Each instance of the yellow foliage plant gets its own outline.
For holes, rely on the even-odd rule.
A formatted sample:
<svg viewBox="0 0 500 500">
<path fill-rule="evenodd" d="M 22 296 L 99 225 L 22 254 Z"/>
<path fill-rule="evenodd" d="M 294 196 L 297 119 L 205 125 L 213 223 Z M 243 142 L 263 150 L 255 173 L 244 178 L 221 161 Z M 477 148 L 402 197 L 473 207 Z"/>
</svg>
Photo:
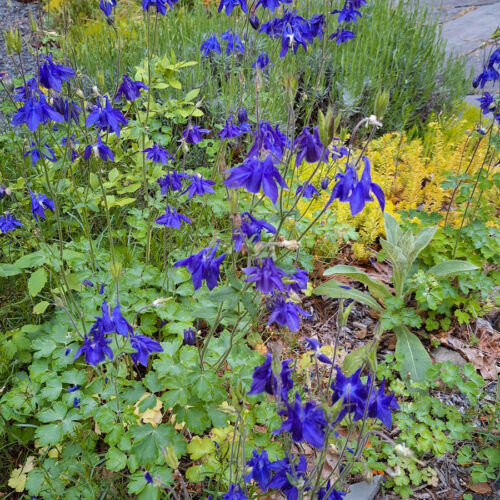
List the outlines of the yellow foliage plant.
<svg viewBox="0 0 500 500">
<path fill-rule="evenodd" d="M 451 199 L 453 189 L 443 188 L 442 184 L 446 179 L 446 174 L 452 172 L 454 177 L 465 172 L 473 178 L 482 166 L 491 162 L 489 156 L 493 153 L 488 148 L 488 139 L 480 140 L 470 132 L 475 129 L 480 110 L 470 107 L 464 107 L 458 115 L 434 117 L 428 122 L 421 138 L 412 138 L 403 132 L 387 133 L 370 143 L 366 153 L 372 164 L 372 180 L 381 186 L 386 196 L 386 210 L 396 215 L 398 211 L 413 209 L 444 214 Z M 353 218 L 350 214 L 349 205 L 335 200 L 325 214 L 322 224 L 348 224 L 358 230 L 359 238 L 352 247 L 355 258 L 362 261 L 367 259 L 372 253 L 370 247 L 384 231 L 382 215 L 377 202 L 367 204 L 363 212 Z M 297 208 L 311 220 L 329 199 L 329 193 L 324 191 L 311 202 L 307 200 L 301 200 Z M 315 165 L 303 162 L 299 169 L 299 182 L 305 182 L 314 171 Z M 451 210 L 449 221 L 457 226 L 461 223 L 462 210 Z M 326 171 L 320 169 L 311 182 L 318 186 Z M 500 200 L 498 189 L 492 187 L 488 195 L 491 200 Z M 330 212 L 335 212 L 334 223 Z"/>
</svg>

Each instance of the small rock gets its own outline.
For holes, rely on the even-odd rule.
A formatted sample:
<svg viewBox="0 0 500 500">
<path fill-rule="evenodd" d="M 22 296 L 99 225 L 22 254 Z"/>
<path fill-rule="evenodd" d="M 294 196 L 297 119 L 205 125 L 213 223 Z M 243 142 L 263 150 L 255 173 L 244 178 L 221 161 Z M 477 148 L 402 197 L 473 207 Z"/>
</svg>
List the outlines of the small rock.
<svg viewBox="0 0 500 500">
<path fill-rule="evenodd" d="M 436 362 L 443 363 L 448 361 L 460 367 L 461 367 L 468 362 L 457 352 L 442 346 L 441 346 L 430 352 Z"/>
<path fill-rule="evenodd" d="M 380 489 L 380 484 L 382 480 L 382 476 L 375 476 L 371 482 L 364 481 L 350 485 L 350 491 L 344 498 L 344 500 L 374 500 L 376 497 Z"/>
</svg>

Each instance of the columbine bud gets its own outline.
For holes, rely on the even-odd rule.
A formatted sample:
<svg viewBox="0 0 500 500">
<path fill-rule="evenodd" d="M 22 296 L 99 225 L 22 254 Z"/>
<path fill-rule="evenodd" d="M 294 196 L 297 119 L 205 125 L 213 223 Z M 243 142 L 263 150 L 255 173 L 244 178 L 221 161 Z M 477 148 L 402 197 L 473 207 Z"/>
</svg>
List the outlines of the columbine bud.
<svg viewBox="0 0 500 500">
<path fill-rule="evenodd" d="M 378 127 L 382 127 L 383 124 L 379 121 L 378 120 L 376 115 L 370 115 L 367 119 L 367 126 L 370 125 L 372 125 Z"/>
<path fill-rule="evenodd" d="M 34 17 L 33 12 L 30 8 L 29 10 L 30 20 L 30 27 L 32 32 L 35 33 L 37 32 L 37 25 Z"/>
<path fill-rule="evenodd" d="M 182 140 L 181 144 L 182 150 L 186 155 L 189 151 L 189 147 L 186 141 Z"/>
<path fill-rule="evenodd" d="M 168 300 L 168 299 L 161 297 L 159 298 L 154 300 L 152 304 L 154 307 L 158 307 L 162 304 Z"/>
<path fill-rule="evenodd" d="M 75 92 L 77 96 L 81 98 L 82 99 L 86 98 L 85 97 L 83 92 L 79 87 Z"/>
<path fill-rule="evenodd" d="M 99 91 L 98 87 L 94 85 L 92 88 L 92 91 L 95 96 L 99 96 Z"/>
<path fill-rule="evenodd" d="M 328 187 L 330 180 L 328 176 L 325 176 L 322 180 L 320 186 L 322 187 L 320 188 L 324 190 L 328 189 Z"/>
<path fill-rule="evenodd" d="M 248 121 L 248 117 L 246 109 L 243 107 L 239 107 L 237 115 L 238 121 L 241 125 L 241 123 L 245 123 Z"/>
<path fill-rule="evenodd" d="M 19 54 L 22 49 L 22 42 L 20 30 L 16 29 L 15 30 L 11 28 L 8 32 L 4 32 L 4 36 L 7 52 L 10 55 L 15 54 Z"/>
<path fill-rule="evenodd" d="M 7 195 L 8 195 L 6 186 L 4 185 L 0 185 L 0 200 L 1 200 Z"/>
<path fill-rule="evenodd" d="M 385 90 L 379 90 L 375 98 L 374 112 L 376 117 L 378 117 L 382 120 L 387 110 L 389 102 L 389 91 Z"/>
<path fill-rule="evenodd" d="M 179 463 L 174 449 L 172 445 L 166 445 L 166 447 L 161 449 L 164 456 L 166 464 L 171 468 L 174 470 L 178 468 Z"/>
<path fill-rule="evenodd" d="M 260 24 L 260 22 L 257 16 L 253 13 L 251 13 L 249 17 L 249 21 L 252 28 L 256 30 L 259 28 Z"/>
<path fill-rule="evenodd" d="M 259 69 L 256 73 L 255 78 L 255 88 L 257 93 L 259 93 L 261 91 L 262 85 L 262 81 L 261 72 Z"/>
<path fill-rule="evenodd" d="M 333 110 L 330 106 L 327 110 L 326 115 L 319 109 L 318 118 L 318 126 L 320 138 L 323 145 L 326 146 L 330 144 L 334 137 L 335 127 L 335 122 L 333 116 Z"/>
<path fill-rule="evenodd" d="M 115 282 L 118 282 L 120 278 L 121 274 L 122 266 L 120 262 L 114 262 L 116 263 L 110 265 L 110 272 Z"/>
<path fill-rule="evenodd" d="M 192 328 L 188 328 L 190 329 L 184 329 L 184 344 L 192 346 L 196 344 L 196 333 L 194 329 Z"/>
</svg>

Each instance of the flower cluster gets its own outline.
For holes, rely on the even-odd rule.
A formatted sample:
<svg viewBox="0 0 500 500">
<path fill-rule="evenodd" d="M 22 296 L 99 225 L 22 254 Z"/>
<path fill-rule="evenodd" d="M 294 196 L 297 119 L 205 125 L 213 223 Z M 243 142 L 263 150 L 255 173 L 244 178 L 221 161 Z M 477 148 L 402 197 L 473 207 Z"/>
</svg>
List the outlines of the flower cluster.
<svg viewBox="0 0 500 500">
<path fill-rule="evenodd" d="M 489 57 L 487 65 L 484 67 L 482 72 L 474 79 L 473 84 L 474 88 L 480 87 L 482 90 L 489 81 L 493 84 L 500 80 L 500 48 L 497 48 Z M 498 101 L 499 95 L 496 98 L 486 90 L 482 97 L 478 98 L 479 104 L 483 114 L 487 115 L 487 114 L 492 113 L 495 119 L 500 126 L 500 110 Z"/>
<path fill-rule="evenodd" d="M 83 344 L 79 349 L 74 357 L 74 362 L 83 355 L 87 363 L 96 366 L 102 362 L 108 357 L 111 361 L 113 358 L 113 352 L 109 344 L 113 343 L 110 334 L 117 334 L 128 338 L 131 346 L 136 352 L 131 354 L 131 358 L 135 364 L 139 363 L 147 367 L 149 354 L 153 353 L 164 352 L 160 343 L 146 336 L 138 334 L 134 334 L 133 328 L 123 316 L 120 309 L 120 305 L 118 301 L 110 316 L 106 299 L 101 306 L 102 315 L 95 318 L 96 320 L 90 330 L 89 335 L 85 334 Z"/>
<path fill-rule="evenodd" d="M 362 5 L 366 5 L 366 0 L 346 0 L 341 10 L 336 9 L 330 13 L 333 15 L 337 15 L 337 21 L 338 25 L 337 30 L 328 38 L 335 40 L 337 45 L 339 45 L 355 38 L 355 33 L 346 27 L 357 22 L 362 15 L 359 9 Z"/>
<path fill-rule="evenodd" d="M 238 35 L 231 30 L 228 30 L 221 34 L 221 41 L 226 41 L 226 55 L 228 55 L 236 51 L 237 51 L 243 54 L 245 50 L 243 42 Z M 206 58 L 210 53 L 214 52 L 218 54 L 222 54 L 221 45 L 216 35 L 217 34 L 212 34 L 200 45 L 200 50 Z"/>
<path fill-rule="evenodd" d="M 270 38 L 277 39 L 281 39 L 281 48 L 280 57 L 284 58 L 290 48 L 296 54 L 301 45 L 307 53 L 307 44 L 312 44 L 315 38 L 322 39 L 324 28 L 324 16 L 315 14 L 308 20 L 296 14 L 296 11 L 289 11 L 285 9 L 285 13 L 282 18 L 275 18 L 263 24 L 258 32 L 267 34 Z"/>
</svg>

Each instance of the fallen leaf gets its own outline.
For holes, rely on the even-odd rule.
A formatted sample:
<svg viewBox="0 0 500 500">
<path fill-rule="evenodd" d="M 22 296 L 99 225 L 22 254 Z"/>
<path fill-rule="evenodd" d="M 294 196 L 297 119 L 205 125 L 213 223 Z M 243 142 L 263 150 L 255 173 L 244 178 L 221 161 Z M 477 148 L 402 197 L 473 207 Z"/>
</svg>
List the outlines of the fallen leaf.
<svg viewBox="0 0 500 500">
<path fill-rule="evenodd" d="M 23 492 L 24 490 L 27 479 L 27 473 L 32 471 L 34 468 L 34 456 L 29 456 L 26 461 L 23 467 L 16 468 L 12 472 L 7 485 L 17 492 Z"/>
<path fill-rule="evenodd" d="M 472 491 L 479 494 L 488 494 L 492 492 L 492 489 L 488 483 L 484 482 L 479 482 L 481 483 L 477 483 L 473 484 L 473 483 L 467 485 L 467 488 Z"/>
</svg>

